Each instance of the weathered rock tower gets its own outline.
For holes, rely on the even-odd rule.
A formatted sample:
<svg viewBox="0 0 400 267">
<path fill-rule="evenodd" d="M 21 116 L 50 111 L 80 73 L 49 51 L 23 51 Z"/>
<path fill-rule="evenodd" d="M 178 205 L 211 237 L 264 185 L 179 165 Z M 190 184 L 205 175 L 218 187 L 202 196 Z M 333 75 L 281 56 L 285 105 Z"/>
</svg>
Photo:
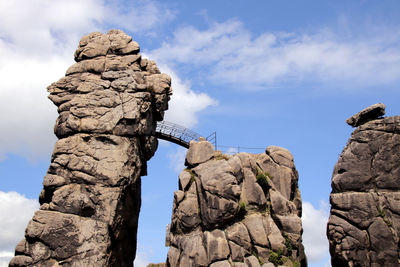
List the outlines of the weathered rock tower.
<svg viewBox="0 0 400 267">
<path fill-rule="evenodd" d="M 257 154 L 241 153 L 231 156 L 216 152 L 211 144 L 206 141 L 195 142 L 191 141 L 185 162 L 188 167 L 179 176 L 179 190 L 175 192 L 172 219 L 167 242 L 170 247 L 168 254 L 167 265 L 174 267 L 179 266 L 244 267 L 303 266 L 307 266 L 302 243 L 302 225 L 301 220 L 302 206 L 300 192 L 298 186 L 298 176 L 291 153 L 283 148 L 272 146 L 268 147 L 265 153 Z"/>
<path fill-rule="evenodd" d="M 400 116 L 381 118 L 385 113 L 385 106 L 380 103 L 369 107 L 348 119 L 347 123 L 356 128 L 339 158 L 333 172 L 332 181 L 332 192 L 330 197 L 331 209 L 327 230 L 333 267 L 358 266 L 400 266 L 400 151 Z"/>
<path fill-rule="evenodd" d="M 156 120 L 162 120 L 171 92 L 169 76 L 160 72 L 154 62 L 140 57 L 138 44 L 120 30 L 111 30 L 108 34 L 92 33 L 82 38 L 75 53 L 76 63 L 67 70 L 66 76 L 49 86 L 50 98 L 58 108 L 59 115 L 55 127 L 55 133 L 59 139 L 56 144 L 48 171 L 43 182 L 44 187 L 40 195 L 40 207 L 26 228 L 25 239 L 18 244 L 11 266 L 132 266 L 136 249 L 136 235 L 141 199 L 141 175 L 146 175 L 146 161 L 152 157 L 157 147 L 157 140 L 155 136 Z"/>
</svg>

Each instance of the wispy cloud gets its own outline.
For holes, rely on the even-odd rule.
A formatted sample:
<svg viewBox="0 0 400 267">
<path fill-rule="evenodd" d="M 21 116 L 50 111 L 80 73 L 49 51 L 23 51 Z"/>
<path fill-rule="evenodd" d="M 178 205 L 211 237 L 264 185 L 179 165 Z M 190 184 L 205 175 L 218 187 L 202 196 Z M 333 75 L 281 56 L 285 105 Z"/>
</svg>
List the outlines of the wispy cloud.
<svg viewBox="0 0 400 267">
<path fill-rule="evenodd" d="M 329 207 L 327 203 L 321 200 L 319 207 L 315 208 L 310 202 L 304 201 L 302 206 L 303 208 L 302 218 L 303 232 L 303 243 L 309 264 L 315 264 L 325 262 L 329 256 L 328 241 L 326 235 L 326 227 L 329 215 Z"/>
<path fill-rule="evenodd" d="M 358 36 L 343 38 L 339 35 L 326 29 L 316 30 L 314 34 L 309 34 L 293 32 L 265 32 L 255 36 L 239 20 L 231 20 L 220 23 L 213 23 L 207 30 L 200 30 L 191 26 L 182 27 L 175 32 L 172 39 L 153 52 L 157 59 L 176 64 L 185 64 L 208 68 L 207 76 L 214 82 L 228 84 L 245 89 L 252 88 L 268 88 L 302 82 L 312 82 L 326 85 L 331 83 L 345 85 L 350 82 L 353 89 L 364 86 L 383 85 L 392 84 L 400 80 L 400 36 L 399 31 L 390 31 L 386 29 L 373 36 Z"/>
<path fill-rule="evenodd" d="M 159 64 L 160 70 L 165 73 L 171 76 L 172 83 L 173 93 L 169 102 L 169 108 L 166 112 L 165 116 L 165 120 L 170 121 L 189 128 L 195 126 L 198 121 L 198 113 L 204 110 L 210 106 L 216 105 L 219 103 L 214 99 L 204 93 L 198 93 L 191 89 L 191 84 L 189 80 L 181 80 L 181 79 L 172 68 L 165 64 Z"/>
<path fill-rule="evenodd" d="M 227 154 L 235 154 L 240 152 L 239 149 L 240 148 L 234 147 L 229 147 L 226 151 L 222 151 L 225 152 Z"/>
<path fill-rule="evenodd" d="M 170 161 L 169 164 L 170 168 L 174 170 L 178 174 L 186 167 L 184 166 L 187 149 L 181 147 L 177 147 L 175 153 L 173 153 L 167 154 L 167 158 L 168 157 Z"/>
<path fill-rule="evenodd" d="M 107 24 L 111 24 L 135 33 L 140 32 L 150 35 L 156 35 L 156 30 L 175 18 L 177 11 L 169 9 L 163 2 L 148 0 L 138 0 L 132 1 L 115 0 L 106 2 L 104 9 L 107 9 L 107 16 L 103 19 Z"/>
</svg>

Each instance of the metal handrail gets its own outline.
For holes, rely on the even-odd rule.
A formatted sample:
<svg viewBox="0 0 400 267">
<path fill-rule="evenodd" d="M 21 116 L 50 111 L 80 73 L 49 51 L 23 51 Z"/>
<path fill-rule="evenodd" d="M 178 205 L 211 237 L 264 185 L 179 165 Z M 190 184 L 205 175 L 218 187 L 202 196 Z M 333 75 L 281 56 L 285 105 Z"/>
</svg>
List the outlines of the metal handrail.
<svg viewBox="0 0 400 267">
<path fill-rule="evenodd" d="M 174 123 L 166 121 L 157 122 L 156 133 L 156 137 L 168 141 L 175 143 L 184 147 L 188 149 L 190 141 L 194 140 L 197 141 L 200 139 L 201 135 L 189 129 Z M 205 139 L 214 145 L 216 150 L 216 132 L 214 132 Z"/>
</svg>

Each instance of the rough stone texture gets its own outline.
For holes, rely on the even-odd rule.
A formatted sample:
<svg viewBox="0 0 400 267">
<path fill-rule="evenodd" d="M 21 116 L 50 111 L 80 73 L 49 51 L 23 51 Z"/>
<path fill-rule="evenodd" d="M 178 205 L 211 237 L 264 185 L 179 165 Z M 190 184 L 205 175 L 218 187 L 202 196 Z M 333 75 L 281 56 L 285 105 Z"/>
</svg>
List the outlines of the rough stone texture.
<svg viewBox="0 0 400 267">
<path fill-rule="evenodd" d="M 377 119 L 382 116 L 385 115 L 385 105 L 381 103 L 377 103 L 366 108 L 356 114 L 352 116 L 346 120 L 346 123 L 350 125 L 350 126 L 357 127 L 367 122 L 372 120 Z"/>
<path fill-rule="evenodd" d="M 154 62 L 141 58 L 138 44 L 129 36 L 118 30 L 111 30 L 108 34 L 92 33 L 82 38 L 75 53 L 76 63 L 67 70 L 66 76 L 49 86 L 50 99 L 58 108 L 59 115 L 54 130 L 59 139 L 56 143 L 49 168 L 43 182 L 43 189 L 39 198 L 41 206 L 27 226 L 24 240 L 19 243 L 15 252 L 16 256 L 9 262 L 11 266 L 132 266 L 136 249 L 136 233 L 141 200 L 140 190 L 141 176 L 146 174 L 146 161 L 151 158 L 157 147 L 157 140 L 155 136 L 156 120 L 162 120 L 171 92 L 169 76 L 159 72 Z"/>
<path fill-rule="evenodd" d="M 400 266 L 400 251 L 399 247 L 400 225 L 400 116 L 372 120 L 361 125 L 353 132 L 334 169 L 332 179 L 332 192 L 330 197 L 331 211 L 327 231 L 332 259 L 332 266 Z"/>
<path fill-rule="evenodd" d="M 198 164 L 202 163 L 208 160 L 212 157 L 214 156 L 214 150 L 213 145 L 206 141 L 198 141 L 200 142 L 191 141 L 188 151 L 186 155 L 186 164 L 189 166 L 194 166 Z"/>
<path fill-rule="evenodd" d="M 293 162 L 293 158 L 288 150 L 278 147 L 267 147 L 266 153 L 258 154 L 240 153 L 230 156 L 214 150 L 211 144 L 205 141 L 191 142 L 186 159 L 187 168 L 179 175 L 179 189 L 174 195 L 173 212 L 166 243 L 170 246 L 167 259 L 167 266 L 262 266 L 271 266 L 272 262 L 278 263 L 280 258 L 283 262 L 283 266 L 307 266 L 302 240 L 301 214 L 302 210 L 300 192 L 298 188 L 298 175 Z"/>
</svg>

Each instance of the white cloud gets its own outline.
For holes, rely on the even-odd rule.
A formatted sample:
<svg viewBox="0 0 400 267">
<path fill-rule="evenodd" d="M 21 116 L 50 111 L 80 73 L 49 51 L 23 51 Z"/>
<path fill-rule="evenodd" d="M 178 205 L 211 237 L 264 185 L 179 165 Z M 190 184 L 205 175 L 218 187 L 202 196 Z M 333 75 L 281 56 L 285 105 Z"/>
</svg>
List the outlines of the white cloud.
<svg viewBox="0 0 400 267">
<path fill-rule="evenodd" d="M 4 68 L 0 68 L 0 103 L 2 111 L 0 115 L 0 127 L 2 130 L 0 133 L 0 154 L 11 151 L 25 155 L 32 159 L 39 155 L 49 155 L 55 142 L 55 137 L 53 134 L 53 127 L 57 113 L 55 107 L 47 98 L 46 86 L 53 82 L 49 79 L 58 80 L 65 70 L 66 61 L 61 58 L 56 58 L 41 62 L 36 60 L 20 58 L 16 55 L 11 55 L 8 62 L 6 62 Z"/>
<path fill-rule="evenodd" d="M 97 29 L 96 24 L 105 14 L 104 10 L 99 1 L 92 0 L 86 1 L 73 0 L 69 1 L 29 0 L 5 0 L 0 3 L 0 36 L 2 40 L 2 44 L 7 46 L 13 51 L 28 57 L 45 60 L 46 56 L 63 54 L 66 49 L 70 49 L 71 43 L 75 48 L 77 45 L 77 41 L 82 34 L 94 28 Z"/>
<path fill-rule="evenodd" d="M 9 263 L 9 262 L 14 255 L 14 253 L 10 251 L 0 251 L 0 267 L 8 267 Z"/>
<path fill-rule="evenodd" d="M 144 252 L 142 247 L 138 243 L 138 247 L 136 255 L 134 262 L 134 266 L 139 267 L 147 267 L 150 262 L 148 259 L 148 252 Z"/>
<path fill-rule="evenodd" d="M 76 0 L 2 0 L 0 6 L 0 115 L 0 160 L 4 159 L 6 154 L 11 152 L 25 156 L 32 160 L 48 158 L 56 139 L 53 133 L 53 127 L 57 114 L 55 106 L 47 98 L 46 87 L 63 76 L 66 70 L 73 62 L 73 54 L 81 37 L 86 34 L 93 31 L 107 31 L 109 26 L 123 28 L 136 32 L 149 31 L 173 19 L 175 13 L 155 1 L 145 1 L 139 0 L 127 2 L 118 1 Z"/>
<path fill-rule="evenodd" d="M 329 250 L 328 241 L 326 235 L 326 227 L 329 215 L 329 207 L 327 203 L 321 200 L 318 210 L 309 202 L 305 201 L 303 203 L 302 223 L 303 229 L 303 243 L 309 264 L 314 264 L 323 261 L 325 262 L 327 257 L 329 257 Z"/>
<path fill-rule="evenodd" d="M 165 118 L 166 121 L 170 121 L 189 128 L 197 124 L 198 120 L 198 113 L 204 110 L 208 107 L 213 105 L 217 105 L 217 101 L 213 99 L 204 93 L 197 93 L 191 90 L 191 86 L 190 81 L 186 80 L 182 81 L 176 73 L 176 72 L 166 65 L 164 64 L 158 64 L 161 71 L 171 76 L 173 93 L 169 102 L 169 109 L 166 111 Z"/>
<path fill-rule="evenodd" d="M 231 154 L 232 155 L 238 153 L 239 153 L 239 148 L 237 147 L 229 147 L 226 151 L 225 153 L 227 154 Z"/>
<path fill-rule="evenodd" d="M 170 161 L 169 166 L 178 174 L 186 167 L 184 166 L 187 149 L 186 149 L 182 147 L 177 147 L 175 153 L 167 154 L 167 156 Z"/>
<path fill-rule="evenodd" d="M 137 254 L 134 262 L 134 266 L 141 267 L 147 267 L 150 262 L 144 257 L 145 256 L 141 254 Z"/>
<path fill-rule="evenodd" d="M 221 23 L 215 23 L 205 30 L 199 30 L 191 26 L 183 27 L 176 31 L 173 38 L 170 42 L 164 42 L 162 46 L 153 52 L 157 59 L 171 63 L 180 63 L 206 67 L 210 70 L 206 73 L 214 82 L 231 84 L 237 87 L 250 88 L 269 88 L 283 85 L 289 83 L 296 83 L 304 81 L 311 81 L 326 84 L 339 83 L 344 85 L 350 81 L 352 87 L 393 84 L 400 80 L 400 51 L 399 47 L 400 35 L 396 32 L 390 32 L 386 29 L 372 38 L 363 38 L 357 37 L 344 39 L 338 34 L 332 33 L 325 29 L 315 34 L 286 33 L 266 32 L 254 37 L 239 20 L 231 20 Z"/>
<path fill-rule="evenodd" d="M 102 0 L 59 0 L 55 1 L 49 0 L 3 0 L 0 4 L 0 38 L 13 44 L 14 47 L 21 48 L 29 48 L 28 52 L 30 56 L 35 53 L 44 54 L 54 54 L 58 49 L 68 47 L 71 43 L 75 47 L 79 39 L 84 33 L 88 33 L 96 30 L 106 30 L 110 27 L 117 27 L 126 29 L 136 33 L 153 29 L 165 24 L 173 19 L 175 12 L 170 10 L 157 1 L 147 0 L 121 1 L 123 0 L 110 1 Z"/>
<path fill-rule="evenodd" d="M 105 19 L 107 23 L 112 24 L 130 31 L 133 32 L 144 32 L 151 35 L 156 35 L 152 30 L 161 26 L 174 19 L 176 14 L 176 12 L 167 8 L 163 3 L 149 0 L 143 0 L 129 1 L 115 0 L 113 1 L 106 1 L 106 7 L 108 15 Z"/>
<path fill-rule="evenodd" d="M 0 192 L 0 266 L 8 266 L 8 263 L 14 254 L 15 247 L 24 237 L 24 232 L 29 220 L 32 218 L 34 211 L 39 208 L 39 204 L 36 200 L 28 199 L 16 192 Z"/>
<path fill-rule="evenodd" d="M 46 1 L 34 0 L 30 1 L 18 0 L 8 0 L 0 2 L 0 57 L 2 61 L 0 68 L 0 104 L 2 111 L 0 117 L 0 153 L 4 159 L 4 153 L 11 152 L 21 154 L 31 159 L 42 158 L 49 155 L 54 144 L 53 126 L 57 115 L 55 106 L 47 98 L 46 87 L 63 76 L 67 67 L 73 63 L 73 53 L 81 36 L 91 29 L 96 28 L 96 23 L 104 14 L 102 6 L 96 1 Z"/>
</svg>

